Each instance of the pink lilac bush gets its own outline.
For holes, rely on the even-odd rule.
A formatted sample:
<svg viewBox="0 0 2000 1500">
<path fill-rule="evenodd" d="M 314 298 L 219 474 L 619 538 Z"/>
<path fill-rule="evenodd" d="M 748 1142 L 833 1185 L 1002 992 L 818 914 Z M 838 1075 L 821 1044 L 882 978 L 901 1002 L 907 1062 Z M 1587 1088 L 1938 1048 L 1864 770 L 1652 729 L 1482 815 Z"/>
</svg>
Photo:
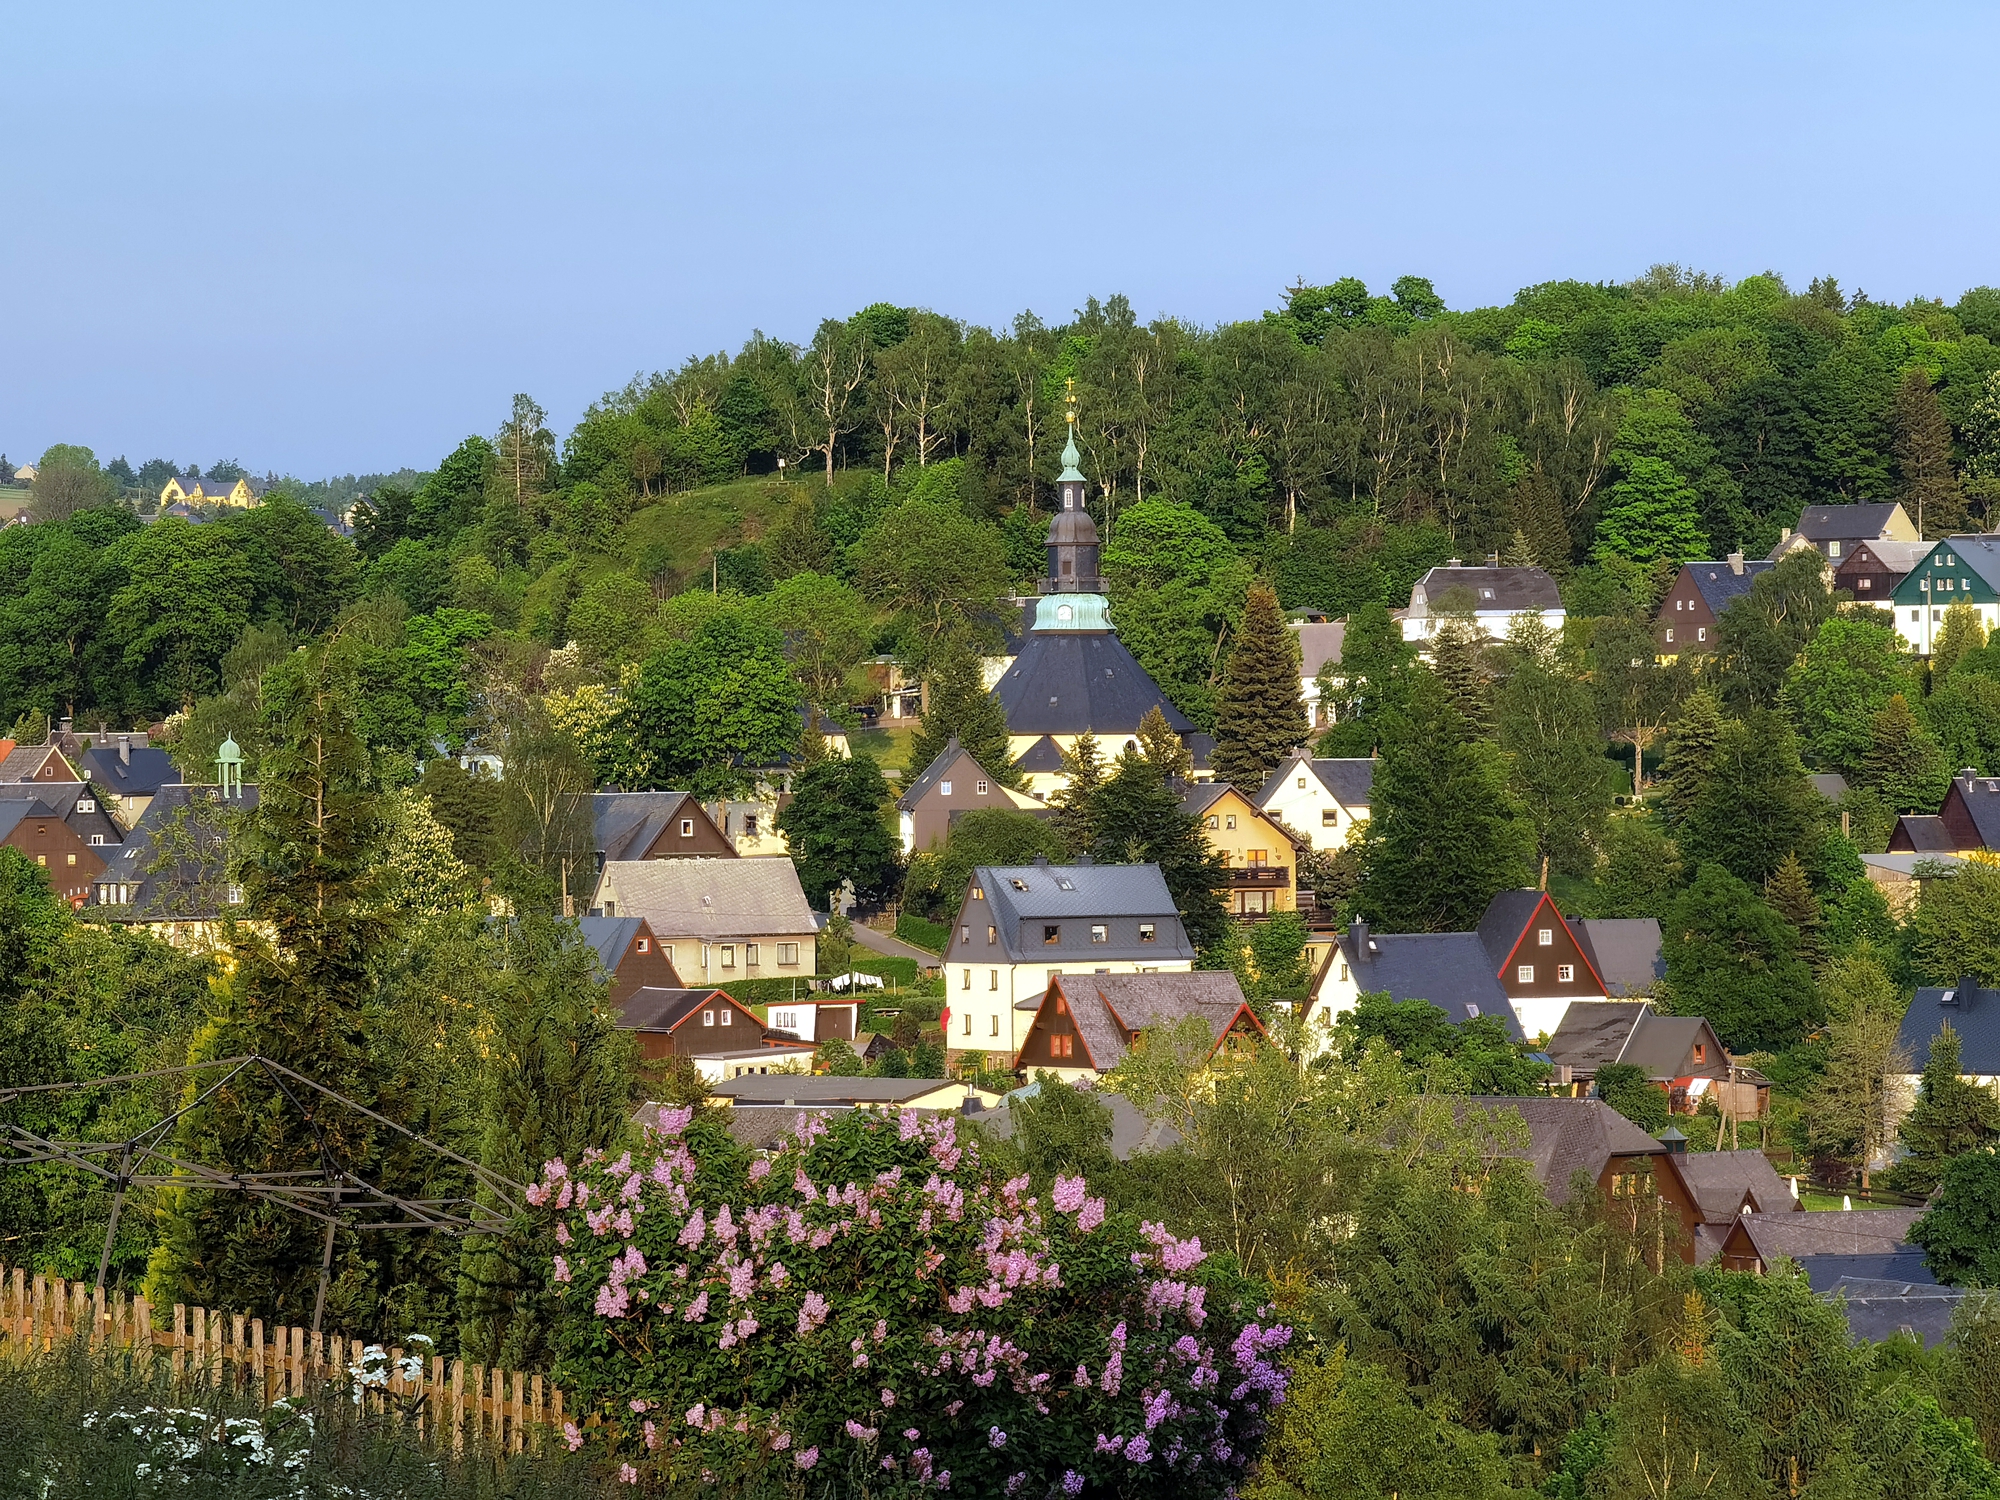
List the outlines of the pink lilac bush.
<svg viewBox="0 0 2000 1500">
<path fill-rule="evenodd" d="M 1025 1177 L 1000 1182 L 949 1117 L 805 1116 L 769 1157 L 752 1161 L 711 1111 L 665 1110 L 640 1149 L 549 1164 L 529 1195 L 564 1243 L 562 1353 L 557 1373 L 577 1423 L 567 1437 L 599 1446 L 608 1466 L 644 1485 L 713 1484 L 737 1494 L 792 1491 L 802 1478 L 852 1492 L 1071 1497 L 1085 1492 L 1208 1498 L 1234 1491 L 1286 1386 L 1276 1358 L 1292 1331 L 1271 1321 L 1255 1286 L 1160 1226 L 1108 1211 L 1081 1177 L 1059 1177 L 1044 1201 Z"/>
</svg>

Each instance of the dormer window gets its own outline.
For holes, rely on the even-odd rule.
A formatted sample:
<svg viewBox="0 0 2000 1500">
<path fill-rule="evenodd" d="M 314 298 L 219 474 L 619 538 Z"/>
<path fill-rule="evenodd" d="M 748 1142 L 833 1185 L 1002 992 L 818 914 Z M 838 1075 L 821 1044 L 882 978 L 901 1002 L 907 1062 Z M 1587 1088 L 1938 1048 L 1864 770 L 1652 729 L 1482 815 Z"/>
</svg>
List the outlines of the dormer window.
<svg viewBox="0 0 2000 1500">
<path fill-rule="evenodd" d="M 1829 541 L 1829 550 L 1828 554 L 1830 558 L 1838 558 L 1841 554 L 1841 545 L 1839 541 Z"/>
<path fill-rule="evenodd" d="M 1045 924 L 1043 930 L 1043 941 L 1045 945 L 1058 945 L 1061 940 L 1061 929 L 1059 924 Z"/>
</svg>

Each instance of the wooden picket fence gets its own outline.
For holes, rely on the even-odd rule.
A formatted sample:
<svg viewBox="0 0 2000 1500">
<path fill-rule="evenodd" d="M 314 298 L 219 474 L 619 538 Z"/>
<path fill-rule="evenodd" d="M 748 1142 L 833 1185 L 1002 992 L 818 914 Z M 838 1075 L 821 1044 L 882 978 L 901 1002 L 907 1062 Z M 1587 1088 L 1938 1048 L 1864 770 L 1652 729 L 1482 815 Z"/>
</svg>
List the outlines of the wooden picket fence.
<svg viewBox="0 0 2000 1500">
<path fill-rule="evenodd" d="M 143 1298 L 99 1291 L 88 1283 L 0 1269 L 0 1352 L 18 1361 L 80 1341 L 95 1349 L 131 1349 L 149 1366 L 165 1360 L 176 1380 L 190 1379 L 238 1393 L 255 1395 L 265 1407 L 328 1382 L 347 1389 L 366 1343 L 289 1326 L 266 1330 L 262 1319 L 175 1304 L 167 1326 L 156 1326 L 153 1307 Z M 363 1398 L 381 1409 L 392 1405 L 415 1416 L 425 1433 L 447 1434 L 461 1450 L 468 1435 L 508 1452 L 526 1452 L 534 1430 L 560 1427 L 564 1419 L 564 1394 L 542 1377 L 435 1356 L 415 1379 L 395 1373 L 405 1351 L 390 1347 L 388 1385 L 367 1390 Z"/>
</svg>

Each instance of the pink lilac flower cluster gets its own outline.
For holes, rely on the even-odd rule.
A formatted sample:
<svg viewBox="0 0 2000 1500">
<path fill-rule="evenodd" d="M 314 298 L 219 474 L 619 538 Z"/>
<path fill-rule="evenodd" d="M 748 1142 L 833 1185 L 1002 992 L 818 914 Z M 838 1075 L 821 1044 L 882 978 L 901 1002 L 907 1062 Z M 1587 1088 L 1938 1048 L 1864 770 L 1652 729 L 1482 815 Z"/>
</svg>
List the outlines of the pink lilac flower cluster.
<svg viewBox="0 0 2000 1500">
<path fill-rule="evenodd" d="M 566 1316 L 558 1377 L 579 1405 L 565 1442 L 602 1442 L 613 1473 L 727 1487 L 731 1477 L 775 1461 L 808 1472 L 826 1458 L 927 1490 L 1077 1496 L 1088 1484 L 1129 1490 L 1139 1480 L 1202 1500 L 1218 1500 L 1236 1485 L 1285 1381 L 1275 1359 L 1290 1330 L 1262 1323 L 1253 1287 L 1208 1267 L 1200 1242 L 1109 1213 L 1082 1176 L 1060 1175 L 1043 1197 L 1026 1176 L 999 1182 L 948 1116 L 801 1115 L 790 1138 L 746 1164 L 707 1112 L 662 1109 L 639 1146 L 546 1165 L 529 1198 L 553 1218 Z M 1096 1432 L 1090 1451 L 1063 1446 L 1060 1432 Z M 735 1405 L 718 1397 L 754 1390 L 760 1403 Z M 686 1422 L 652 1419 L 662 1411 L 685 1411 Z"/>
</svg>

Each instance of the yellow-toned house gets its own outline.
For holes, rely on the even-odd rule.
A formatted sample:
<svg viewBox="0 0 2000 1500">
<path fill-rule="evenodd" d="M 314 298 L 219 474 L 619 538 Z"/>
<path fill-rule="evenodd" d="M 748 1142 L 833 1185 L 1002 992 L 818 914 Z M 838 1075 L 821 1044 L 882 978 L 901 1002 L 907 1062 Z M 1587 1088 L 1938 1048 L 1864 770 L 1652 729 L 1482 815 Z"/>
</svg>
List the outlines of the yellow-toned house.
<svg viewBox="0 0 2000 1500">
<path fill-rule="evenodd" d="M 1298 850 L 1307 843 L 1229 783 L 1220 782 L 1198 783 L 1183 793 L 1181 811 L 1196 818 L 1210 847 L 1226 860 L 1226 889 L 1232 917 L 1251 918 L 1297 909 L 1296 870 Z"/>
<path fill-rule="evenodd" d="M 184 480 L 176 477 L 168 479 L 161 492 L 160 503 L 162 507 L 175 503 L 221 505 L 248 508 L 261 505 L 261 497 L 257 495 L 246 478 L 240 477 L 232 482 L 211 481 L 196 479 Z"/>
</svg>

